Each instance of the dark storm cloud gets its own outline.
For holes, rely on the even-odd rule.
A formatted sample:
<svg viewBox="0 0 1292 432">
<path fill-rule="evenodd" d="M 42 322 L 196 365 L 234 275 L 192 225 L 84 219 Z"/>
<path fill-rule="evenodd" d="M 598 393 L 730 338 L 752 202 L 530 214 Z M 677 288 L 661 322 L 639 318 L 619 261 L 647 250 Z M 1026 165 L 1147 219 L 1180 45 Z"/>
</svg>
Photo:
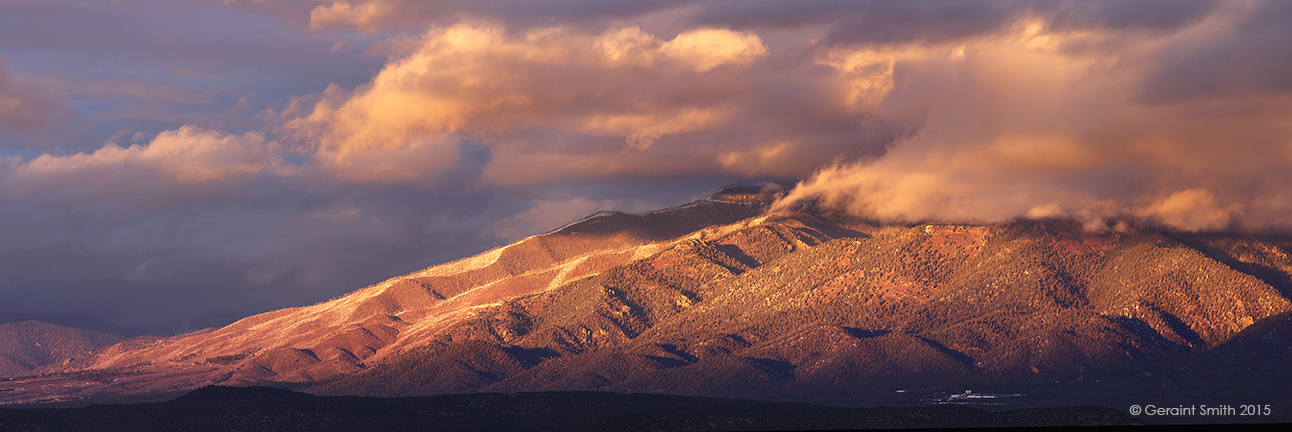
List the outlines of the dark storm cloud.
<svg viewBox="0 0 1292 432">
<path fill-rule="evenodd" d="M 343 35 L 312 33 L 302 25 L 243 13 L 194 0 L 176 1 L 133 0 L 121 2 L 5 2 L 0 20 L 0 37 L 6 50 L 17 52 L 21 56 L 57 58 L 60 62 L 50 66 L 83 68 L 82 73 L 94 72 L 98 68 L 108 68 L 127 73 L 131 67 L 145 67 L 182 76 L 212 74 L 243 76 L 262 73 L 299 75 L 304 71 L 338 68 L 342 55 L 352 55 L 363 47 L 348 47 L 351 51 L 330 55 L 329 50 L 335 43 L 348 39 Z"/>
<path fill-rule="evenodd" d="M 0 215 L 6 241 L 0 245 L 0 300 L 6 309 L 43 313 L 88 313 L 122 326 L 155 331 L 222 325 L 251 314 L 322 301 L 381 280 L 468 255 L 550 229 L 602 209 L 641 211 L 680 204 L 721 185 L 722 179 L 682 179 L 660 184 L 641 182 L 595 185 L 554 185 L 503 192 L 488 190 L 427 191 L 397 186 L 301 184 L 301 179 L 270 174 L 261 174 L 191 185 L 168 199 L 130 203 L 131 195 L 157 193 L 161 191 L 122 192 L 96 200 L 79 200 L 48 193 L 32 199 L 4 203 Z"/>
<path fill-rule="evenodd" d="M 91 150 L 125 132 L 125 143 L 136 132 L 156 133 L 188 123 L 211 127 L 253 128 L 252 117 L 268 106 L 284 103 L 289 97 L 317 91 L 331 83 L 357 84 L 368 78 L 382 58 L 361 56 L 367 37 L 310 31 L 305 20 L 289 21 L 232 10 L 202 1 L 166 1 L 136 0 L 116 2 L 0 2 L 0 52 L 8 61 L 10 70 L 71 99 L 79 115 L 73 122 L 75 126 L 27 143 L 66 151 Z"/>
<path fill-rule="evenodd" d="M 389 277 L 486 249 L 499 240 L 475 233 L 492 221 L 478 221 L 492 197 L 488 194 L 452 195 L 373 190 L 339 191 L 316 195 L 305 194 L 287 178 L 246 178 L 243 185 L 209 185 L 190 189 L 187 202 L 153 202 L 151 207 L 118 205 L 114 200 L 71 202 L 64 200 L 34 200 L 6 205 L 3 215 L 7 240 L 0 249 L 4 257 L 0 293 L 7 307 L 52 313 L 88 312 L 127 327 L 147 327 L 186 321 L 199 326 L 220 325 L 250 314 L 320 301 Z"/>
<path fill-rule="evenodd" d="M 817 25 L 826 28 L 826 41 L 830 43 L 859 44 L 934 43 L 992 34 L 1022 18 L 1034 17 L 1046 20 L 1052 28 L 1064 30 L 1096 29 L 1141 31 L 1168 30 L 1187 25 L 1207 16 L 1222 3 L 1212 0 L 1173 1 L 1169 0 L 1047 1 L 1025 0 L 901 1 L 875 1 L 757 2 L 729 1 L 698 2 L 699 10 L 692 19 L 701 24 L 747 28 L 778 28 Z"/>
<path fill-rule="evenodd" d="M 759 0 L 641 1 L 602 2 L 583 0 L 545 1 L 500 0 L 463 2 L 423 2 L 408 0 L 350 0 L 344 1 L 324 1 L 312 11 L 312 21 L 319 27 L 354 27 L 373 30 L 389 25 L 418 27 L 431 23 L 447 23 L 466 18 L 486 18 L 504 21 L 509 28 L 522 30 L 546 26 L 571 26 L 598 29 L 654 15 L 662 18 L 642 20 L 646 26 L 659 26 L 661 21 L 670 21 L 669 27 L 683 28 L 701 26 L 747 29 L 781 29 L 808 26 L 823 26 L 829 43 L 873 43 L 938 42 L 993 33 L 1023 17 L 1041 17 L 1056 29 L 1092 29 L 1146 31 L 1176 29 L 1208 16 L 1225 2 L 1217 0 L 1088 0 L 1084 1 L 1006 0 L 927 0 L 901 1 L 869 0 L 828 0 L 805 2 L 764 1 Z"/>
<path fill-rule="evenodd" d="M 738 1 L 702 2 L 702 10 L 695 15 L 696 22 L 708 25 L 773 28 L 818 25 L 825 27 L 827 43 L 879 43 L 932 42 L 969 37 L 995 31 L 1019 16 L 1027 13 L 1026 4 L 1016 1 L 915 1 L 901 2 L 879 1 L 832 1 L 801 3 L 779 2 L 753 2 L 751 6 Z"/>
<path fill-rule="evenodd" d="M 455 0 L 428 2 L 413 0 L 377 0 L 373 1 L 325 1 L 310 12 L 311 22 L 316 28 L 355 27 L 370 31 L 393 25 L 402 28 L 420 29 L 431 23 L 446 23 L 464 19 L 488 19 L 504 21 L 511 29 L 526 30 L 537 27 L 558 26 L 586 27 L 593 30 L 602 29 L 615 22 L 680 7 L 689 6 L 695 2 L 683 0 L 630 0 L 613 2 L 590 0 L 523 1 L 517 0 Z"/>
<path fill-rule="evenodd" d="M 1220 0 L 1142 0 L 1120 1 L 1115 0 L 1087 1 L 1072 0 L 1066 1 L 1037 1 L 1033 0 L 1021 5 L 1049 17 L 1051 27 L 1057 30 L 1086 29 L 1098 29 L 1120 31 L 1169 31 L 1193 24 L 1207 17 L 1223 6 L 1225 2 Z"/>
<path fill-rule="evenodd" d="M 1292 29 L 1292 2 L 1273 1 L 1261 3 L 1250 9 L 1230 11 L 1231 19 L 1216 24 L 1214 31 L 1180 39 L 1157 59 L 1154 69 L 1145 79 L 1142 94 L 1146 101 L 1154 103 L 1177 103 L 1193 99 L 1241 97 L 1287 94 L 1292 90 Z"/>
</svg>

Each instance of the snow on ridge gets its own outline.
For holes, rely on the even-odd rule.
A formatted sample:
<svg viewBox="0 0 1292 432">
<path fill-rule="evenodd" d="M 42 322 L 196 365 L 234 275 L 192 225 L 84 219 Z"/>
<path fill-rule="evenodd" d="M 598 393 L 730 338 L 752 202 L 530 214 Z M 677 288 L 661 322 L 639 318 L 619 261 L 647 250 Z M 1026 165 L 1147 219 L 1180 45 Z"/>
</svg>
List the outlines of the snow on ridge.
<svg viewBox="0 0 1292 432">
<path fill-rule="evenodd" d="M 602 210 L 578 220 L 567 224 L 556 229 L 552 230 L 540 235 L 550 234 L 559 232 L 574 225 L 597 218 L 610 216 L 616 214 L 627 214 L 623 212 L 610 210 Z"/>
</svg>

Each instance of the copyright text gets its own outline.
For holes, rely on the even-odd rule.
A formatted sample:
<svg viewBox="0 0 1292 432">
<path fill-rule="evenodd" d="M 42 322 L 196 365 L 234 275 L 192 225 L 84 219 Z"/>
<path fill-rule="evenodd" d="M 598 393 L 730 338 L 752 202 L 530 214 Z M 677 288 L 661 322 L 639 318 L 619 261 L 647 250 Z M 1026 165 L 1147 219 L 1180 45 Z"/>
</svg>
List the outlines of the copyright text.
<svg viewBox="0 0 1292 432">
<path fill-rule="evenodd" d="M 1164 416 L 1268 416 L 1272 414 L 1271 405 L 1197 405 L 1159 406 L 1151 404 L 1143 406 L 1133 404 L 1128 410 L 1131 415 Z"/>
</svg>

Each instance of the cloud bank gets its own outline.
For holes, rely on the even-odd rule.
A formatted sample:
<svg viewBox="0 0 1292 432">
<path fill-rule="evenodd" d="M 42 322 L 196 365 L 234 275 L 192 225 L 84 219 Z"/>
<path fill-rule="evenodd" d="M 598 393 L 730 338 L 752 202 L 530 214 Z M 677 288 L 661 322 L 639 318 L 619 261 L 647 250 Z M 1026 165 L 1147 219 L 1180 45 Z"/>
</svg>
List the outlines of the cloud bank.
<svg viewBox="0 0 1292 432">
<path fill-rule="evenodd" d="M 576 4 L 549 5 L 547 12 L 503 12 L 512 2 L 418 4 L 394 0 L 327 2 L 310 12 L 314 27 L 350 27 L 371 31 L 410 22 L 493 16 L 501 25 L 460 24 L 426 34 L 415 53 L 388 65 L 373 83 L 342 103 L 318 106 L 311 117 L 317 123 L 346 124 L 406 105 L 423 117 L 389 115 L 380 142 L 400 149 L 439 146 L 425 156 L 444 165 L 385 170 L 384 177 L 445 168 L 462 140 L 485 143 L 492 153 L 481 180 L 495 185 L 521 185 L 575 179 L 716 172 L 734 176 L 810 177 L 788 200 L 819 197 L 825 204 L 877 219 L 997 222 L 1023 217 L 1076 217 L 1095 229 L 1112 219 L 1135 218 L 1187 230 L 1284 229 L 1289 211 L 1289 131 L 1291 56 L 1276 48 L 1292 41 L 1289 6 L 1276 2 L 1073 2 L 1051 1 L 933 2 L 820 2 L 808 8 L 768 2 L 630 2 L 575 12 Z M 613 27 L 613 21 L 655 22 L 670 19 L 658 32 L 677 32 L 673 40 L 633 27 Z M 793 109 L 778 109 L 789 94 L 802 95 Z M 719 53 L 742 53 L 739 61 L 726 60 Z M 482 90 L 468 76 L 490 84 Z M 364 159 L 363 166 L 386 166 Z"/>
<path fill-rule="evenodd" d="M 1256 48 L 1273 40 L 1292 41 L 1292 32 L 1274 24 L 1292 16 L 1284 5 L 1232 3 L 1209 18 L 1169 31 L 1118 31 L 1066 28 L 1057 19 L 1022 18 L 992 34 L 945 43 L 897 44 L 876 50 L 873 44 L 840 55 L 852 64 L 870 65 L 871 75 L 856 87 L 866 100 L 876 100 L 875 115 L 919 117 L 919 132 L 895 143 L 883 157 L 833 164 L 821 169 L 794 191 L 781 206 L 810 197 L 861 216 L 902 221 L 926 220 L 996 222 L 1025 217 L 1076 217 L 1096 229 L 1112 218 L 1136 218 L 1186 230 L 1286 230 L 1292 210 L 1292 96 L 1285 84 L 1287 54 L 1265 57 Z"/>
</svg>

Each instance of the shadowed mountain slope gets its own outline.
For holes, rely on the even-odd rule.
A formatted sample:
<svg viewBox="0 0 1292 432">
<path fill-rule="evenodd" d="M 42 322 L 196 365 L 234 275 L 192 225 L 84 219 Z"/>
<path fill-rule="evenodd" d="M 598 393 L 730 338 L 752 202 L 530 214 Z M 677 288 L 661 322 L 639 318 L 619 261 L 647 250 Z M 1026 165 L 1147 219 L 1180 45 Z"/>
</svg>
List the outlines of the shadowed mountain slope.
<svg viewBox="0 0 1292 432">
<path fill-rule="evenodd" d="M 0 324 L 0 376 L 10 376 L 25 375 L 43 366 L 61 364 L 79 356 L 87 355 L 98 349 L 115 344 L 127 339 L 125 336 L 62 326 L 36 321 L 23 321 Z"/>
<path fill-rule="evenodd" d="M 27 321 L 38 321 L 49 324 L 104 333 L 132 336 L 140 335 L 140 331 L 124 329 L 101 319 L 86 315 L 76 314 L 53 315 L 45 314 L 35 314 L 12 312 L 0 312 L 0 324 Z"/>
</svg>

